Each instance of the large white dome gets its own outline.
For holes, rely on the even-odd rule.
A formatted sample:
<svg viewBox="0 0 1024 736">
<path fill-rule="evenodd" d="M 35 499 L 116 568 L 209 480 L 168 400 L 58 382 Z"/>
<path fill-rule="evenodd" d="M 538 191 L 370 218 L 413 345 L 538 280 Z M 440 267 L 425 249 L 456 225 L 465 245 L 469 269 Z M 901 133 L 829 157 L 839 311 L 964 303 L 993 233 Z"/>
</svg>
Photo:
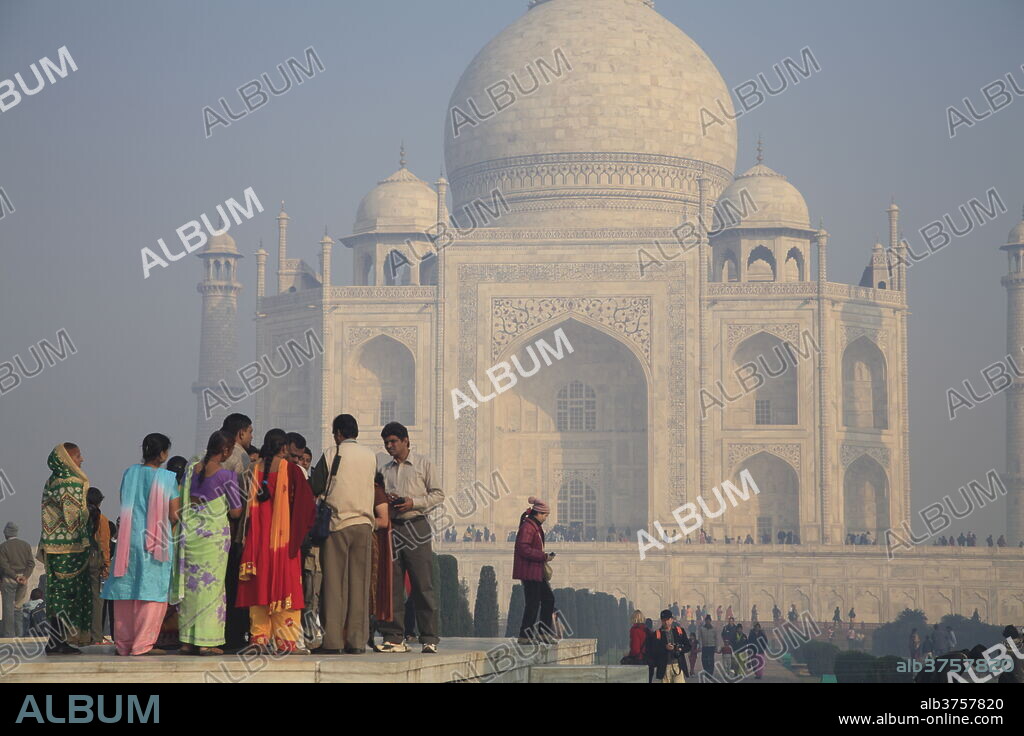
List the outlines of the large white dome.
<svg viewBox="0 0 1024 736">
<path fill-rule="evenodd" d="M 729 90 L 711 60 L 693 40 L 655 11 L 651 0 L 535 0 L 527 13 L 492 40 L 469 65 L 452 95 L 445 127 L 447 172 L 452 186 L 455 217 L 477 197 L 490 204 L 492 190 L 499 189 L 513 212 L 490 222 L 491 226 L 630 227 L 675 227 L 696 208 L 699 177 L 709 178 L 713 200 L 731 180 L 736 158 L 736 130 Z"/>
</svg>

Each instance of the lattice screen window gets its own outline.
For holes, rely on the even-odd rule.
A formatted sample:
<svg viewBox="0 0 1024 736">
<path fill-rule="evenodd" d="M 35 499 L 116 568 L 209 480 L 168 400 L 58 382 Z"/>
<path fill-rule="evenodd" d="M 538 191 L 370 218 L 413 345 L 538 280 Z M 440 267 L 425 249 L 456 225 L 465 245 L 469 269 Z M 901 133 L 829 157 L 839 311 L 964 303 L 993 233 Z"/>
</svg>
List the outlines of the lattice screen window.
<svg viewBox="0 0 1024 736">
<path fill-rule="evenodd" d="M 557 427 L 559 432 L 569 432 L 596 431 L 596 394 L 592 388 L 579 381 L 574 380 L 559 391 L 557 399 Z"/>
</svg>

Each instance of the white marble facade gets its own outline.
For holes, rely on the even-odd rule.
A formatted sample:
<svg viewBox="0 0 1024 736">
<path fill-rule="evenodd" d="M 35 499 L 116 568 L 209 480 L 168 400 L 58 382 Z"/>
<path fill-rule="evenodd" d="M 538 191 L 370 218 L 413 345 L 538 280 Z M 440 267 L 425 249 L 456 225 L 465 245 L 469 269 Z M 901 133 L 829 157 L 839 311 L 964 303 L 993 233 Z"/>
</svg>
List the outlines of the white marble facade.
<svg viewBox="0 0 1024 736">
<path fill-rule="evenodd" d="M 579 524 L 600 543 L 609 532 L 647 528 L 654 519 L 669 524 L 674 508 L 749 470 L 762 493 L 707 524 L 717 539 L 793 532 L 805 544 L 842 561 L 846 533 L 870 531 L 876 539 L 909 516 L 906 269 L 899 265 L 898 207 L 888 208 L 889 246 L 864 247 L 865 277 L 858 286 L 827 279 L 829 234 L 813 226 L 800 191 L 758 157 L 754 167 L 736 176 L 736 129 L 732 122 L 702 130 L 700 108 L 731 104 L 726 84 L 699 46 L 656 12 L 650 0 L 533 0 L 528 11 L 484 48 L 462 76 L 450 104 L 474 117 L 455 134 L 451 114 L 446 121 L 447 180 L 427 185 L 402 164 L 364 198 L 351 235 L 341 240 L 353 258 L 354 286 L 332 286 L 330 277 L 286 256 L 288 217 L 281 208 L 277 294 L 266 292 L 265 255 L 257 260 L 260 275 L 258 349 L 261 356 L 314 327 L 326 348 L 322 360 L 295 369 L 256 395 L 258 428 L 281 426 L 327 443 L 334 414 L 354 413 L 369 444 L 376 446 L 381 425 L 392 418 L 409 425 L 415 448 L 432 456 L 451 498 L 500 472 L 511 492 L 457 520 L 507 535 L 532 494 L 545 498 L 555 511 L 549 524 Z M 494 399 L 454 416 L 451 390 L 469 392 L 468 381 L 490 394 L 487 370 L 516 356 L 529 368 L 527 348 L 561 328 L 574 349 Z M 586 555 L 608 555 L 607 580 L 580 575 L 580 585 L 639 596 L 636 544 L 589 550 Z M 681 239 L 680 225 L 725 224 L 707 238 Z M 466 579 L 473 581 L 488 552 L 464 553 Z M 660 561 L 661 584 L 673 587 L 683 568 Z M 792 551 L 758 546 L 771 570 L 771 556 Z M 490 550 L 495 563 L 511 551 L 501 543 Z M 750 363 L 776 378 L 750 379 Z M 805 587 L 816 575 L 813 561 L 804 568 Z M 332 242 L 325 237 L 322 261 L 330 263 Z"/>
</svg>

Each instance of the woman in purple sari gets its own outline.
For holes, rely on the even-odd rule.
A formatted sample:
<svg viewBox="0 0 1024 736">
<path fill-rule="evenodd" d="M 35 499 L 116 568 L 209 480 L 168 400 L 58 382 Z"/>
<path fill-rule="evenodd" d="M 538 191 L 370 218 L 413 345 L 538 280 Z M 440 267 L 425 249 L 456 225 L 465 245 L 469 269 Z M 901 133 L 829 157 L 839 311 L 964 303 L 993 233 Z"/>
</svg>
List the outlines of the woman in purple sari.
<svg viewBox="0 0 1024 736">
<path fill-rule="evenodd" d="M 179 609 L 179 636 L 182 643 L 180 653 L 207 656 L 223 654 L 224 632 L 226 617 L 225 575 L 231 543 L 229 518 L 238 518 L 243 510 L 238 474 L 221 466 L 230 456 L 235 442 L 234 437 L 220 430 L 211 434 L 204 459 L 187 470 L 182 486 L 182 520 L 179 541 L 180 546 L 177 591 L 181 601 Z"/>
</svg>

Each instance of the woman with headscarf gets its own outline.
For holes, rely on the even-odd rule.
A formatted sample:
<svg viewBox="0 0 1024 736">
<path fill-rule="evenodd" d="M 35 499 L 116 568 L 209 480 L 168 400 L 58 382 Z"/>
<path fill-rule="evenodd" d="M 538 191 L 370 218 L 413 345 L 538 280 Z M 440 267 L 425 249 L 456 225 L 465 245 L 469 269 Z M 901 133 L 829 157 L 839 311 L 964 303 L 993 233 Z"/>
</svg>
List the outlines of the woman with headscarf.
<svg viewBox="0 0 1024 736">
<path fill-rule="evenodd" d="M 551 511 L 545 502 L 531 496 L 527 501 L 532 505 L 522 515 L 514 549 L 513 579 L 521 581 L 524 589 L 525 605 L 519 636 L 519 643 L 526 644 L 538 640 L 548 643 L 554 643 L 553 624 L 554 597 L 546 571 L 548 562 L 554 557 L 554 553 L 545 553 L 544 548 L 544 534 L 542 526 Z"/>
<path fill-rule="evenodd" d="M 46 603 L 50 626 L 49 640 L 46 649 L 47 654 L 81 654 L 71 643 L 89 643 L 92 623 L 92 599 L 88 569 L 92 547 L 87 496 L 89 480 L 82 470 L 83 457 L 79 447 L 72 443 L 63 443 L 54 448 L 47 461 L 51 474 L 44 488 L 41 513 L 42 530 L 38 556 L 44 563 L 47 579 Z"/>
<path fill-rule="evenodd" d="M 143 462 L 128 468 L 122 477 L 118 541 L 112 572 L 104 585 L 103 598 L 114 601 L 114 638 L 118 656 L 166 655 L 165 650 L 154 648 L 167 610 L 173 562 L 172 524 L 177 522 L 180 509 L 177 481 L 174 473 L 161 468 L 168 458 L 171 441 L 164 435 L 155 433 L 146 436 L 143 442 Z"/>
<path fill-rule="evenodd" d="M 181 653 L 208 656 L 225 654 L 221 648 L 225 641 L 226 605 L 225 579 L 231 542 L 229 518 L 238 518 L 242 511 L 241 489 L 236 473 L 222 466 L 232 454 L 235 440 L 228 432 L 216 431 L 210 436 L 204 459 L 185 470 L 182 485 L 182 511 L 179 538 L 179 556 L 175 598 L 179 598 L 178 635 L 181 642 Z"/>
<path fill-rule="evenodd" d="M 316 511 L 311 488 L 301 467 L 287 461 L 287 435 L 282 429 L 272 429 L 265 435 L 260 462 L 253 466 L 253 482 L 248 504 L 248 525 L 240 570 L 236 606 L 250 608 L 250 644 L 264 651 L 275 651 L 270 642 L 273 638 L 277 651 L 289 654 L 303 654 L 308 652 L 298 647 L 297 640 L 302 631 L 301 612 L 305 605 L 302 582 L 302 545 L 313 524 Z"/>
</svg>

